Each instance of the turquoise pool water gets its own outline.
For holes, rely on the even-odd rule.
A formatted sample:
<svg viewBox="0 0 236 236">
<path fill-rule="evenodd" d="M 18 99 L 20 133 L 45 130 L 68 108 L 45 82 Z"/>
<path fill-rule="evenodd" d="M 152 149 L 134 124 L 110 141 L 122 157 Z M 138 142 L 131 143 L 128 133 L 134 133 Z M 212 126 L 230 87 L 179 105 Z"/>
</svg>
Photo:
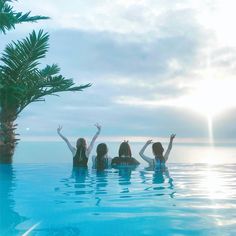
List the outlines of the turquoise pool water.
<svg viewBox="0 0 236 236">
<path fill-rule="evenodd" d="M 127 235 L 216 235 L 222 236 L 227 235 L 236 235 L 236 164 L 209 165 L 205 164 L 191 164 L 170 163 L 166 171 L 154 171 L 146 169 L 144 165 L 134 169 L 125 168 L 117 170 L 111 169 L 101 172 L 91 169 L 72 169 L 71 164 L 30 164 L 0 165 L 0 235 L 87 235 L 112 235 L 116 236 Z"/>
</svg>

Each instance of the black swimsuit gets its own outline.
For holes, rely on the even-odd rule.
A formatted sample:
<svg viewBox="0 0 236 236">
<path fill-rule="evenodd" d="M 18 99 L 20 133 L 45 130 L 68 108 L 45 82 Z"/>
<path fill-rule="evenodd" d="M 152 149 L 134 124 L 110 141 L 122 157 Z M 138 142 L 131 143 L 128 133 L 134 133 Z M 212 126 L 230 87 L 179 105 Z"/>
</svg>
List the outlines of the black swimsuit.
<svg viewBox="0 0 236 236">
<path fill-rule="evenodd" d="M 73 158 L 73 166 L 76 167 L 87 167 L 88 159 L 85 154 L 81 155 L 82 156 L 77 155 L 77 152 L 76 154 Z"/>
</svg>

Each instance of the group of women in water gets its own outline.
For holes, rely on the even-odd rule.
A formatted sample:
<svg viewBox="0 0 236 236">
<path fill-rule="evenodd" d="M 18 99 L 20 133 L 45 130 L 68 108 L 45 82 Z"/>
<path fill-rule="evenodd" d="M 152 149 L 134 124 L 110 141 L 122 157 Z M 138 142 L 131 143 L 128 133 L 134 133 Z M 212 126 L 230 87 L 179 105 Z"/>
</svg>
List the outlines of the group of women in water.
<svg viewBox="0 0 236 236">
<path fill-rule="evenodd" d="M 97 155 L 92 157 L 93 168 L 100 169 L 106 169 L 111 167 L 130 166 L 136 166 L 140 164 L 136 159 L 132 157 L 131 149 L 128 141 L 123 141 L 120 145 L 117 157 L 111 158 L 108 155 L 108 148 L 106 144 L 102 143 L 98 144 L 96 149 Z M 71 152 L 73 156 L 73 167 L 87 167 L 88 161 L 95 142 L 101 131 L 101 127 L 99 124 L 95 124 L 97 131 L 89 145 L 87 146 L 86 140 L 83 138 L 78 138 L 76 143 L 76 147 L 73 147 L 69 141 L 61 132 L 62 126 L 57 127 L 57 131 L 58 135 L 65 141 Z M 154 142 L 152 145 L 152 149 L 154 158 L 149 157 L 143 154 L 146 149 L 152 142 L 152 140 L 148 140 L 144 145 L 140 151 L 139 154 L 143 160 L 144 160 L 148 163 L 150 167 L 164 167 L 166 162 L 168 159 L 170 152 L 172 148 L 173 139 L 175 138 L 175 133 L 170 136 L 169 146 L 164 154 L 164 148 L 160 142 Z"/>
</svg>

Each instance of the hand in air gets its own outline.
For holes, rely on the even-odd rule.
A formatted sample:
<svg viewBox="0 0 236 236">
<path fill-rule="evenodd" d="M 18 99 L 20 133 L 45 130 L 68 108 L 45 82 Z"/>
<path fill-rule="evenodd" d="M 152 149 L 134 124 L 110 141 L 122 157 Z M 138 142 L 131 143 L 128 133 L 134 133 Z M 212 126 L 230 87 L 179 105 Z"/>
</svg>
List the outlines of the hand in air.
<svg viewBox="0 0 236 236">
<path fill-rule="evenodd" d="M 60 124 L 57 129 L 57 131 L 59 134 L 62 129 L 62 126 Z"/>
<path fill-rule="evenodd" d="M 173 141 L 174 137 L 175 139 L 176 134 L 172 134 L 170 137 L 170 140 Z"/>
<path fill-rule="evenodd" d="M 100 133 L 101 127 L 101 125 L 97 123 L 95 125 L 97 128 Z"/>
<path fill-rule="evenodd" d="M 151 144 L 152 140 L 148 140 L 146 143 L 147 145 Z"/>
</svg>

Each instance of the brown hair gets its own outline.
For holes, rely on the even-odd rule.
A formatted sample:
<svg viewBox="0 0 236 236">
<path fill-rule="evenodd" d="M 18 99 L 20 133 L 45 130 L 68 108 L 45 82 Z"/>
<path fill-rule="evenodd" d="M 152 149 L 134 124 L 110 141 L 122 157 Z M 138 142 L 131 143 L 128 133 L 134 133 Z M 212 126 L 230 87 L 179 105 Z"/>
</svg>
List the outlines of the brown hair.
<svg viewBox="0 0 236 236">
<path fill-rule="evenodd" d="M 97 152 L 96 161 L 96 167 L 98 170 L 102 170 L 106 168 L 107 168 L 107 164 L 105 163 L 106 159 L 103 157 L 108 153 L 108 149 L 106 144 L 105 143 L 102 143 L 98 144 L 96 151 Z"/>
<path fill-rule="evenodd" d="M 86 151 L 87 147 L 86 140 L 83 138 L 79 138 L 76 143 L 76 148 L 77 148 L 75 156 L 76 157 L 81 160 L 82 158 L 83 160 L 85 156 L 86 158 Z"/>
<path fill-rule="evenodd" d="M 107 145 L 105 143 L 102 143 L 98 144 L 96 151 L 97 152 L 97 156 L 98 160 L 99 160 L 105 156 L 107 154 L 108 150 Z"/>
<path fill-rule="evenodd" d="M 153 153 L 155 157 L 159 156 L 157 157 L 162 157 L 163 155 L 164 149 L 161 143 L 159 142 L 155 142 L 154 144 L 153 142 L 152 149 Z"/>
<path fill-rule="evenodd" d="M 85 148 L 87 147 L 86 140 L 83 138 L 78 138 L 77 142 L 76 143 L 76 147 L 77 149 L 82 147 L 83 148 L 87 149 Z"/>
<path fill-rule="evenodd" d="M 119 152 L 117 153 L 119 153 L 119 157 L 123 156 L 130 157 L 132 156 L 131 149 L 129 143 L 126 141 L 125 141 L 121 143 L 119 148 Z"/>
</svg>

